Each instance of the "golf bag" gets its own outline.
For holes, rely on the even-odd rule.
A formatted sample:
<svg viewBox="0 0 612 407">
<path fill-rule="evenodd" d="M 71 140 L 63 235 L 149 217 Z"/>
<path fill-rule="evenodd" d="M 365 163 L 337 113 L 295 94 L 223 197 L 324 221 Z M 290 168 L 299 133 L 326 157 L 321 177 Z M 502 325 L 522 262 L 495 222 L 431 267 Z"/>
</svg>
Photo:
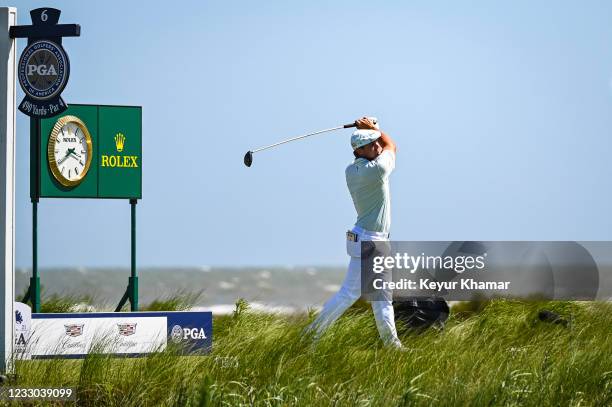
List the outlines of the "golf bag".
<svg viewBox="0 0 612 407">
<path fill-rule="evenodd" d="M 412 331 L 421 332 L 430 327 L 442 328 L 449 315 L 450 311 L 448 304 L 443 298 L 435 297 L 422 297 L 420 298 L 405 298 L 393 301 L 395 320 L 399 330 L 403 328 Z"/>
</svg>

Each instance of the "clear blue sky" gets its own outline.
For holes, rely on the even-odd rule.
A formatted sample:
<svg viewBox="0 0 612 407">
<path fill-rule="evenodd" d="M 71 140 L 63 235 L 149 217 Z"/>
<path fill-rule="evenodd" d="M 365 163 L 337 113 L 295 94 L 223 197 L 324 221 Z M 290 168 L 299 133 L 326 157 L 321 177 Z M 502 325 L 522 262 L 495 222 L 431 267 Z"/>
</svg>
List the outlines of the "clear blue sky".
<svg viewBox="0 0 612 407">
<path fill-rule="evenodd" d="M 45 3 L 63 10 L 60 22 L 82 24 L 82 36 L 63 41 L 71 61 L 71 76 L 63 98 L 69 103 L 143 105 L 143 200 L 138 206 L 138 263 L 143 266 L 262 265 L 346 264 L 344 234 L 356 217 L 345 183 L 344 168 L 351 159 L 348 131 L 327 134 L 257 154 L 252 169 L 241 163 L 246 150 L 288 137 L 349 122 L 364 114 L 375 115 L 399 146 L 397 168 L 392 177 L 392 238 L 401 240 L 612 240 L 611 190 L 612 124 L 612 4 L 604 1 L 430 2 L 289 2 L 119 1 L 89 2 L 66 1 Z M 127 201 L 41 200 L 39 214 L 39 266 L 129 266 L 129 205 Z M 17 266 L 31 265 L 31 205 L 29 200 L 28 119 L 18 112 Z M 87 226 L 82 238 L 60 240 L 58 231 L 68 218 Z M 18 1 L 19 24 L 30 24 L 28 10 L 41 6 L 41 1 Z"/>
</svg>

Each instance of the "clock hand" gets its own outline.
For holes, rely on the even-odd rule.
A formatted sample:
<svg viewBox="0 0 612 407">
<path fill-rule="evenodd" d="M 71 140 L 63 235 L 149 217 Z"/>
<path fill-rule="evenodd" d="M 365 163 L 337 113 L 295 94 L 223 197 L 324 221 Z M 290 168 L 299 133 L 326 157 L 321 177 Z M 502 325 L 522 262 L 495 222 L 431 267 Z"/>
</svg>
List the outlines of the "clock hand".
<svg viewBox="0 0 612 407">
<path fill-rule="evenodd" d="M 64 157 L 57 161 L 57 165 L 59 165 L 63 163 L 70 155 L 70 151 L 68 151 Z"/>
</svg>

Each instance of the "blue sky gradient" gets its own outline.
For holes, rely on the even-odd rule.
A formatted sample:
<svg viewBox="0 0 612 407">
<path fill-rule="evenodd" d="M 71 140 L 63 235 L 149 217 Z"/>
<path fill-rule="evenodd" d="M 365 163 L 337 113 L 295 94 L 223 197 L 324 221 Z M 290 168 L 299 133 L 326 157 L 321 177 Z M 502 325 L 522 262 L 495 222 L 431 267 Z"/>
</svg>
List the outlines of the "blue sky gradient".
<svg viewBox="0 0 612 407">
<path fill-rule="evenodd" d="M 82 24 L 82 37 L 63 40 L 71 61 L 71 76 L 63 98 L 69 103 L 143 105 L 143 199 L 138 206 L 138 264 L 145 266 L 260 265 L 344 265 L 346 261 L 344 233 L 354 223 L 355 213 L 345 184 L 344 168 L 352 159 L 348 131 L 331 133 L 256 154 L 252 169 L 241 164 L 245 151 L 289 137 L 345 123 L 363 115 L 375 115 L 399 146 L 397 168 L 391 179 L 393 240 L 612 240 L 610 161 L 612 146 L 612 3 L 602 1 L 432 2 L 300 2 L 137 2 L 117 1 L 91 2 L 60 1 L 43 3 L 63 10 L 60 22 Z M 129 266 L 129 206 L 127 201 L 41 200 L 39 207 L 39 266 Z M 29 200 L 28 119 L 18 112 L 17 201 L 17 266 L 31 265 L 31 205 Z M 29 10 L 41 6 L 41 1 L 18 1 L 19 24 L 30 24 Z M 67 218 L 83 224 L 83 233 L 67 239 L 60 231 Z M 20 52 L 27 41 L 19 40 Z"/>
</svg>

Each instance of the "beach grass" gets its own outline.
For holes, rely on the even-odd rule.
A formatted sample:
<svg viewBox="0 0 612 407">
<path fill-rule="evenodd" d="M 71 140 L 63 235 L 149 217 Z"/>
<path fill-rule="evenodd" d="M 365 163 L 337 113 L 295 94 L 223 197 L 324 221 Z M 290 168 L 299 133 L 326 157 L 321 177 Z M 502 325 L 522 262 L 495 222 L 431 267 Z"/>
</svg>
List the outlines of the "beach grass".
<svg viewBox="0 0 612 407">
<path fill-rule="evenodd" d="M 177 350 L 172 348 L 146 357 L 126 359 L 93 354 L 82 360 L 49 360 L 17 361 L 16 377 L 4 386 L 44 387 L 75 387 L 78 395 L 77 406 L 223 406 L 245 405 L 280 406 L 294 405 L 303 406 L 410 406 L 414 405 L 469 406 L 603 406 L 612 405 L 612 304 L 597 302 L 528 302 L 496 300 L 473 307 L 463 307 L 472 311 L 452 315 L 443 331 L 430 330 L 419 334 L 405 332 L 401 338 L 407 349 L 403 351 L 382 348 L 371 312 L 360 307 L 350 310 L 316 344 L 302 334 L 314 314 L 278 315 L 250 312 L 247 301 L 238 301 L 233 315 L 214 317 L 213 351 L 207 356 L 178 356 Z M 570 322 L 566 325 L 543 322 L 537 318 L 540 309 L 547 309 L 561 314 Z M 164 299 L 151 308 L 160 309 L 162 303 L 184 307 L 185 301 Z"/>
</svg>

